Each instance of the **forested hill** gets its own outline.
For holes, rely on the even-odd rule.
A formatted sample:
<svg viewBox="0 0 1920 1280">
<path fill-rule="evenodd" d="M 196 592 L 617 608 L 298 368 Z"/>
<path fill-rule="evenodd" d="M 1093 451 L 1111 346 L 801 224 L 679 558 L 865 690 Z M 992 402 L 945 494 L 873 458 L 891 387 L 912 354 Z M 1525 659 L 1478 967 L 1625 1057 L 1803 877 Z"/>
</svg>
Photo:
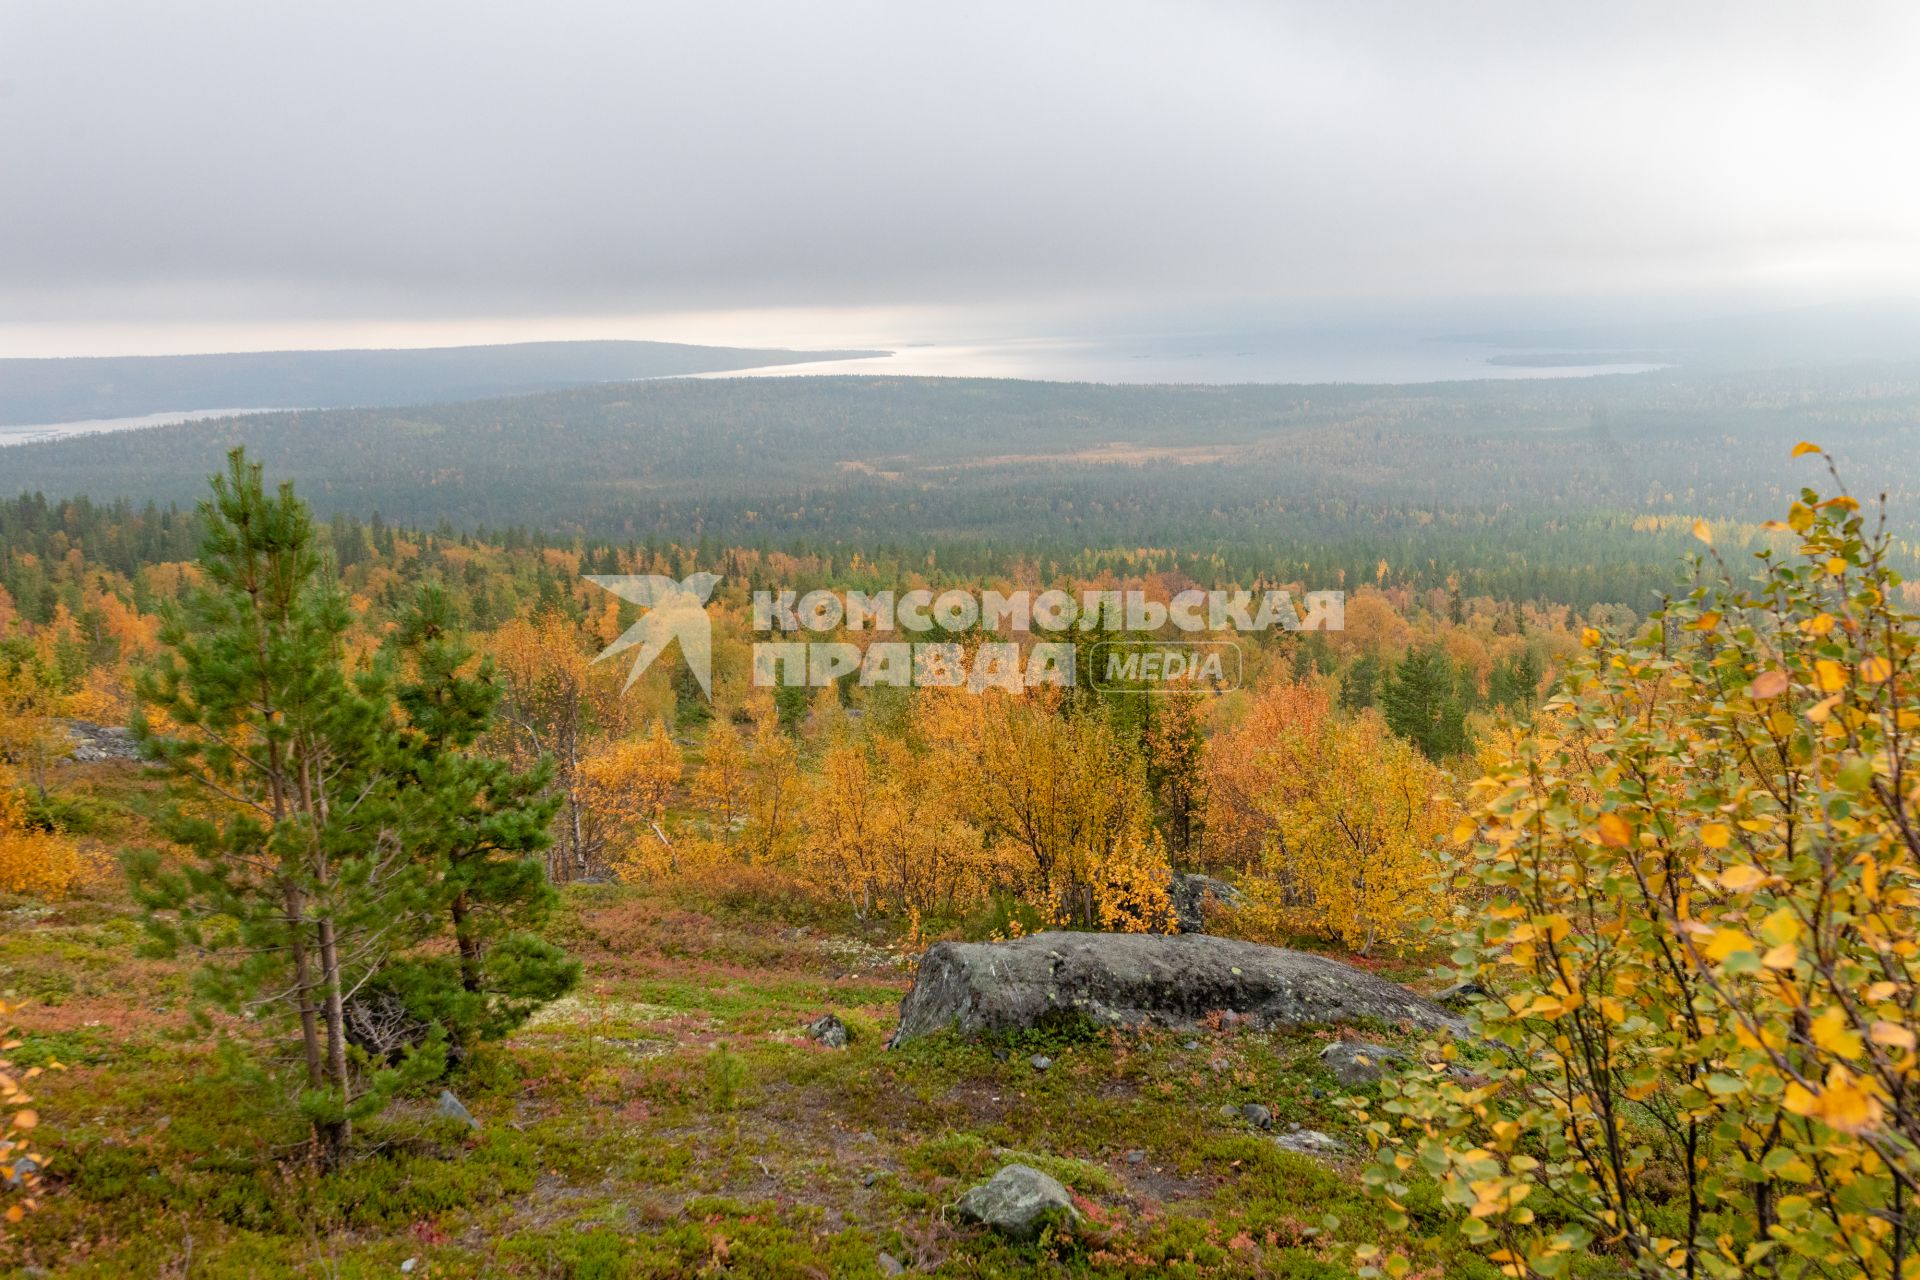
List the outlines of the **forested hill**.
<svg viewBox="0 0 1920 1280">
<path fill-rule="evenodd" d="M 631 379 L 682 375 L 884 354 L 879 352 L 748 349 L 637 341 L 568 341 L 421 349 L 289 351 L 167 356 L 0 359 L 0 425 L 40 424 L 205 409 L 302 408 L 431 403 Z"/>
<path fill-rule="evenodd" d="M 943 559 L 982 552 L 1062 562 L 1089 548 L 1171 547 L 1212 556 L 1225 575 L 1277 574 L 1330 586 L 1392 575 L 1510 598 L 1643 604 L 1672 578 L 1694 517 L 1750 523 L 1777 514 L 1802 484 L 1825 482 L 1787 453 L 1803 437 L 1831 448 L 1860 492 L 1889 491 L 1897 520 L 1911 524 L 1920 503 L 1920 366 L 1880 366 L 1858 370 L 1730 376 L 1666 373 L 1610 378 L 1398 387 L 1124 387 L 969 379 L 755 378 L 624 384 L 430 407 L 271 414 L 29 445 L 0 451 L 0 484 L 10 491 L 185 503 L 199 496 L 228 448 L 244 443 L 275 477 L 294 478 L 319 511 L 468 529 L 530 529 L 609 540 L 853 548 L 940 548 Z"/>
</svg>

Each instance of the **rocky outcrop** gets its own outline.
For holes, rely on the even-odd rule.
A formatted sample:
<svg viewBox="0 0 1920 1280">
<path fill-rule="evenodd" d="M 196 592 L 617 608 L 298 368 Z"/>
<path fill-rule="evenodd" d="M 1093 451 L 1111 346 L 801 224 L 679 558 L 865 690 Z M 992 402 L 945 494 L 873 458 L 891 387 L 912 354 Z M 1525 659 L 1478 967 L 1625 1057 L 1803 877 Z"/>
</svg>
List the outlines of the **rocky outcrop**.
<svg viewBox="0 0 1920 1280">
<path fill-rule="evenodd" d="M 1180 933 L 1205 933 L 1206 911 L 1209 900 L 1218 905 L 1235 906 L 1243 900 L 1243 896 L 1237 888 L 1223 881 L 1202 874 L 1177 872 L 1172 876 L 1168 892 Z"/>
<path fill-rule="evenodd" d="M 139 748 L 130 729 L 118 726 L 107 726 L 71 719 L 64 726 L 72 747 L 66 760 L 76 763 L 87 763 L 110 760 L 138 760 L 140 756 Z"/>
<path fill-rule="evenodd" d="M 1104 1026 L 1190 1028 L 1216 1014 L 1231 1014 L 1258 1028 L 1348 1022 L 1361 1019 L 1453 1032 L 1465 1027 L 1458 1017 L 1390 981 L 1326 957 L 1237 940 L 1205 936 L 1047 932 L 1001 943 L 937 943 L 925 953 L 890 1044 L 897 1046 L 949 1026 L 966 1034 L 1017 1029 L 1082 1019 Z"/>
</svg>

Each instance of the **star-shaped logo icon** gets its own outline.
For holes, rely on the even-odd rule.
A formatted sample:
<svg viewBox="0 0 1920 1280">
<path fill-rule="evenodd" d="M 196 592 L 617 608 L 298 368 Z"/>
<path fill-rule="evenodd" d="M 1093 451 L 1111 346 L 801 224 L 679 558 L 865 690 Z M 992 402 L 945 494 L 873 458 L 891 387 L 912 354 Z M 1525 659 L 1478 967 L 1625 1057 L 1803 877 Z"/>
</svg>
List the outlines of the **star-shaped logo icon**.
<svg viewBox="0 0 1920 1280">
<path fill-rule="evenodd" d="M 624 689 L 630 688 L 675 638 L 679 640 L 683 658 L 707 697 L 711 700 L 711 624 L 704 608 L 721 577 L 705 571 L 689 574 L 682 582 L 663 575 L 585 575 L 589 581 L 648 611 L 594 659 L 595 663 L 638 646 Z"/>
</svg>

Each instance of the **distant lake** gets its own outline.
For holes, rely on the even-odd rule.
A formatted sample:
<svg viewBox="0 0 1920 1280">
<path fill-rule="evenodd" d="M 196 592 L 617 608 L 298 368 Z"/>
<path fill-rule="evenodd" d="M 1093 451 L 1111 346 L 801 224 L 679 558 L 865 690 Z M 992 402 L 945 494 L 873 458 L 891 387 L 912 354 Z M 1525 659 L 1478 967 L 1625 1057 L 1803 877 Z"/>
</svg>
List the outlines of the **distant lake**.
<svg viewBox="0 0 1920 1280">
<path fill-rule="evenodd" d="M 181 422 L 265 412 L 276 412 L 280 410 L 245 408 L 222 408 L 158 413 L 133 417 L 99 419 L 35 425 L 0 425 L 0 446 L 98 433 L 169 425 Z"/>
<path fill-rule="evenodd" d="M 1647 372 L 1664 367 L 1644 352 L 1548 352 L 1414 335 L 1289 333 L 1201 333 L 1083 338 L 1006 338 L 972 341 L 891 344 L 891 355 L 787 364 L 692 375 L 703 378 L 868 375 L 1001 378 L 1127 384 L 1303 384 L 1326 383 L 1401 384 L 1492 379 L 1579 377 Z M 0 426 L 0 446 L 284 409 L 218 408 L 23 426 Z"/>
<path fill-rule="evenodd" d="M 1022 338 L 922 344 L 873 344 L 893 347 L 889 356 L 697 375 L 703 377 L 854 375 L 983 377 L 1128 384 L 1282 384 L 1345 383 L 1394 384 L 1493 379 L 1575 377 L 1647 372 L 1667 366 L 1649 353 L 1544 352 L 1475 342 L 1432 339 L 1418 334 L 1277 332 L 1273 333 L 1205 333 L 1078 338 Z"/>
</svg>

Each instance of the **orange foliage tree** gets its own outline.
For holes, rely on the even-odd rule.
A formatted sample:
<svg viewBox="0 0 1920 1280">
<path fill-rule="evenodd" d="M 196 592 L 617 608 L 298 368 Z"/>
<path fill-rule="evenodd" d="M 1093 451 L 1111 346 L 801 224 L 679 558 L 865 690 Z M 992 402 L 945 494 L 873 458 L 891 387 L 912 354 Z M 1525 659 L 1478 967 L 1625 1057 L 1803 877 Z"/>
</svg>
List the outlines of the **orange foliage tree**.
<svg viewBox="0 0 1920 1280">
<path fill-rule="evenodd" d="M 1215 861 L 1251 868 L 1238 925 L 1257 935 L 1311 934 L 1335 939 L 1364 953 L 1379 945 L 1406 942 L 1419 925 L 1445 915 L 1448 898 L 1448 833 L 1457 813 L 1443 774 L 1372 712 L 1337 713 L 1325 685 L 1284 679 L 1260 691 L 1246 719 L 1217 738 L 1211 758 L 1209 832 L 1221 851 Z"/>
<path fill-rule="evenodd" d="M 897 738 L 880 736 L 864 740 L 846 738 L 827 747 L 807 795 L 800 869 L 819 893 L 849 902 L 862 915 L 902 908 L 918 916 L 951 911 L 961 902 L 983 899 L 992 883 L 979 832 L 958 817 L 936 760 Z"/>
<path fill-rule="evenodd" d="M 673 865 L 673 849 L 661 825 L 671 796 L 683 773 L 683 758 L 661 720 L 656 720 L 648 737 L 623 739 L 598 751 L 581 763 L 579 786 L 582 802 L 600 821 L 613 845 L 608 855 L 624 879 L 636 879 Z"/>
<path fill-rule="evenodd" d="M 1172 913 L 1168 890 L 1171 872 L 1163 842 L 1154 825 L 1143 760 L 1121 742 L 1104 717 L 1096 713 L 1066 714 L 1049 697 L 951 689 L 922 690 L 919 733 L 931 746 L 939 774 L 952 795 L 956 813 L 981 832 L 986 844 L 1029 900 L 1056 922 L 1129 931 L 1170 929 Z"/>
</svg>

